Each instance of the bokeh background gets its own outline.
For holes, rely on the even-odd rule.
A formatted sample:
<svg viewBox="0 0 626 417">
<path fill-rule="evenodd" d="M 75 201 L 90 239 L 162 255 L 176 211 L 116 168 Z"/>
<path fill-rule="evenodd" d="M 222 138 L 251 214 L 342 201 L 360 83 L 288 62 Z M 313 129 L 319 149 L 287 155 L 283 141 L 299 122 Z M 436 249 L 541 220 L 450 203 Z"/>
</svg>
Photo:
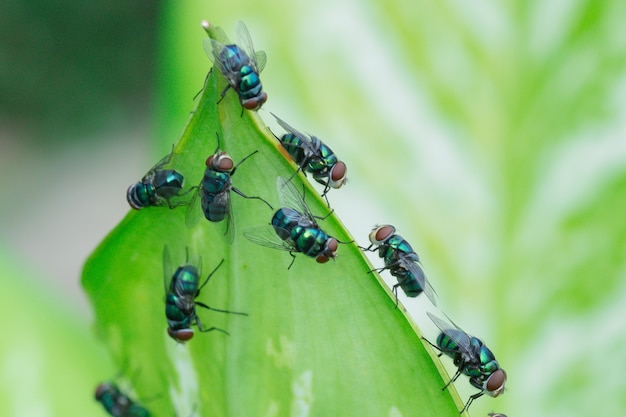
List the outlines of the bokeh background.
<svg viewBox="0 0 626 417">
<path fill-rule="evenodd" d="M 124 191 L 166 153 L 181 132 L 210 64 L 202 48 L 201 19 L 207 18 L 233 35 L 235 20 L 245 20 L 257 48 L 268 52 L 268 64 L 261 77 L 269 98 L 260 115 L 271 125 L 269 111 L 327 142 L 349 166 L 349 184 L 330 195 L 332 205 L 362 246 L 373 224 L 393 223 L 418 251 L 440 300 L 440 307 L 466 331 L 485 340 L 509 375 L 506 394 L 498 399 L 483 398 L 471 405 L 472 416 L 498 410 L 512 416 L 616 416 L 626 409 L 626 63 L 626 3 L 618 0 L 527 1 L 385 0 L 177 2 L 117 1 L 95 4 L 67 0 L 55 2 L 5 0 L 0 6 L 0 269 L 2 340 L 0 344 L 0 415 L 13 416 L 105 415 L 92 398 L 94 385 L 118 372 L 91 332 L 91 311 L 78 283 L 84 259 L 128 211 Z M 463 377 L 456 383 L 462 394 L 472 393 Z M 420 310 L 419 301 L 402 299 L 410 310 Z"/>
</svg>

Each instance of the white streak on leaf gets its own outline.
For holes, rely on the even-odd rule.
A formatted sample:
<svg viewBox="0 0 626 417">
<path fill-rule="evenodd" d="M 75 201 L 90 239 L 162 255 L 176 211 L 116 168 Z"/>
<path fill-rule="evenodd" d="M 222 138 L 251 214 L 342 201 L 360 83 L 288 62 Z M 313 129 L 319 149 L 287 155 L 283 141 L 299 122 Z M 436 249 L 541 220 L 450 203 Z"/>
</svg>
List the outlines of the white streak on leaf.
<svg viewBox="0 0 626 417">
<path fill-rule="evenodd" d="M 292 401 L 291 411 L 290 415 L 293 417 L 308 417 L 314 400 L 312 384 L 313 370 L 307 370 L 297 379 L 294 382 L 292 386 L 292 392 L 294 397 Z"/>
</svg>

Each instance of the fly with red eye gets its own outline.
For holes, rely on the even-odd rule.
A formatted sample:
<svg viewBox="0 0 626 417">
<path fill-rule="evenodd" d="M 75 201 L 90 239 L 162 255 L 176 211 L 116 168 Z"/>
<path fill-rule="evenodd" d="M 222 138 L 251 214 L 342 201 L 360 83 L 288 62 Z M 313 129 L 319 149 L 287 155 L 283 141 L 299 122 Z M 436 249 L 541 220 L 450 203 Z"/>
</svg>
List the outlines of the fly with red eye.
<svg viewBox="0 0 626 417">
<path fill-rule="evenodd" d="M 198 331 L 207 332 L 215 330 L 228 334 L 225 330 L 215 327 L 205 328 L 196 312 L 196 306 L 219 312 L 243 315 L 248 314 L 213 308 L 197 300 L 201 290 L 223 263 L 223 258 L 200 286 L 200 279 L 202 264 L 200 256 L 190 260 L 188 252 L 185 264 L 181 265 L 173 272 L 172 264 L 169 249 L 165 246 L 163 252 L 163 259 L 164 281 L 166 309 L 165 309 L 168 326 L 167 332 L 170 337 L 180 343 L 185 343 L 194 337 L 194 331 L 192 325 L 197 325 Z"/>
<path fill-rule="evenodd" d="M 226 220 L 226 234 L 230 233 L 230 241 L 234 239 L 234 221 L 231 207 L 230 192 L 232 191 L 244 198 L 260 200 L 273 210 L 272 206 L 265 200 L 258 196 L 248 196 L 240 190 L 232 185 L 232 178 L 240 165 L 249 158 L 258 152 L 258 150 L 251 153 L 245 157 L 235 165 L 231 157 L 221 149 L 219 136 L 216 132 L 217 140 L 217 146 L 213 154 L 206 159 L 206 169 L 201 183 L 197 186 L 192 188 L 194 195 L 189 204 L 186 217 L 186 223 L 189 228 L 194 227 L 200 217 L 198 207 L 200 207 L 205 219 L 211 222 L 219 222 Z M 199 198 L 200 204 L 196 204 Z"/>
<path fill-rule="evenodd" d="M 480 391 L 469 398 L 460 413 L 468 409 L 472 402 L 484 394 L 495 398 L 504 392 L 507 374 L 500 366 L 491 350 L 479 339 L 466 333 L 454 324 L 450 324 L 427 311 L 427 314 L 441 331 L 435 345 L 424 338 L 423 339 L 440 352 L 439 356 L 444 354 L 452 358 L 454 364 L 458 369 L 454 376 L 442 389 L 446 388 L 462 374 L 469 376 L 469 383 Z"/>
<path fill-rule="evenodd" d="M 315 136 L 310 136 L 300 132 L 272 113 L 281 127 L 282 127 L 288 132 L 278 139 L 283 147 L 298 166 L 298 170 L 293 174 L 292 178 L 300 171 L 311 174 L 314 180 L 324 186 L 322 197 L 326 198 L 327 205 L 330 205 L 326 196 L 331 187 L 337 189 L 343 186 L 347 181 L 347 167 L 345 163 L 339 160 L 333 151 L 325 144 Z"/>
</svg>

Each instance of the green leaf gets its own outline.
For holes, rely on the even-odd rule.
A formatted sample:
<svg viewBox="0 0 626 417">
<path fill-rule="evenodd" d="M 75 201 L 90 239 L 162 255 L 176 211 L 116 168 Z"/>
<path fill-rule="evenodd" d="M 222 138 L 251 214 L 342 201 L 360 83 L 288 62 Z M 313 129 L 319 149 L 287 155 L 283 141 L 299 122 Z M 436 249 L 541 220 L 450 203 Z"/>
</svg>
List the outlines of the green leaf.
<svg viewBox="0 0 626 417">
<path fill-rule="evenodd" d="M 97 331 L 136 390 L 138 401 L 161 415 L 187 415 L 190 409 L 203 416 L 457 416 L 462 405 L 453 387 L 442 392 L 441 364 L 425 348 L 419 332 L 402 307 L 395 309 L 395 300 L 355 243 L 341 244 L 336 261 L 321 265 L 300 253 L 289 271 L 290 254 L 256 245 L 241 236 L 246 227 L 268 224 L 273 213 L 262 201 L 245 199 L 231 192 L 235 226 L 233 243 L 225 232 L 225 224 L 202 221 L 190 230 L 185 225 L 186 208 L 151 208 L 130 212 L 88 259 L 81 280 L 95 310 Z M 176 168 L 184 174 L 187 188 L 199 184 L 204 172 L 204 161 L 216 149 L 216 133 L 235 163 L 255 151 L 259 151 L 237 169 L 232 184 L 248 196 L 261 196 L 277 208 L 276 176 L 291 177 L 297 168 L 256 113 L 241 110 L 237 95 L 230 89 L 223 100 L 216 105 L 226 84 L 225 78 L 215 70 L 210 73 L 203 93 L 176 147 Z M 201 293 L 198 299 L 214 308 L 248 313 L 248 317 L 197 309 L 205 327 L 215 326 L 228 332 L 197 333 L 186 345 L 178 345 L 166 334 L 162 252 L 167 244 L 175 266 L 184 263 L 186 250 L 202 256 L 205 277 L 221 260 L 226 260 Z M 299 186 L 304 182 L 307 202 L 315 215 L 325 216 L 329 209 L 300 173 L 292 179 Z M 334 214 L 320 224 L 331 235 L 344 242 L 353 240 Z"/>
</svg>

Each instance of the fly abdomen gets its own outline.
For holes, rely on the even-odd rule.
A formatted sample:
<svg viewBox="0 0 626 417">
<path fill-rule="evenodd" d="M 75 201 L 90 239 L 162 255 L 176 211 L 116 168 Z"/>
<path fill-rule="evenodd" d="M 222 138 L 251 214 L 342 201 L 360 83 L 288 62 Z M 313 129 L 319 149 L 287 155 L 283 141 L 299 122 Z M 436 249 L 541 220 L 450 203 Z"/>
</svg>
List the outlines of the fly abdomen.
<svg viewBox="0 0 626 417">
<path fill-rule="evenodd" d="M 416 278 L 411 272 L 401 267 L 390 269 L 390 273 L 397 278 L 398 286 L 400 286 L 405 294 L 409 297 L 413 298 L 419 296 L 424 290 Z"/>
<path fill-rule="evenodd" d="M 284 135 L 279 139 L 281 144 L 297 165 L 301 165 L 306 157 L 304 148 L 302 145 L 302 140 L 298 138 L 294 133 L 288 133 Z"/>
<path fill-rule="evenodd" d="M 207 220 L 214 222 L 218 222 L 224 219 L 230 211 L 230 203 L 229 194 L 231 186 L 230 174 L 227 172 L 223 172 L 207 169 L 202 182 L 202 189 L 201 202 L 204 215 Z"/>
<path fill-rule="evenodd" d="M 131 207 L 137 210 L 150 206 L 154 198 L 155 194 L 155 187 L 151 184 L 144 184 L 139 182 L 130 186 L 127 191 L 127 200 Z"/>
</svg>

